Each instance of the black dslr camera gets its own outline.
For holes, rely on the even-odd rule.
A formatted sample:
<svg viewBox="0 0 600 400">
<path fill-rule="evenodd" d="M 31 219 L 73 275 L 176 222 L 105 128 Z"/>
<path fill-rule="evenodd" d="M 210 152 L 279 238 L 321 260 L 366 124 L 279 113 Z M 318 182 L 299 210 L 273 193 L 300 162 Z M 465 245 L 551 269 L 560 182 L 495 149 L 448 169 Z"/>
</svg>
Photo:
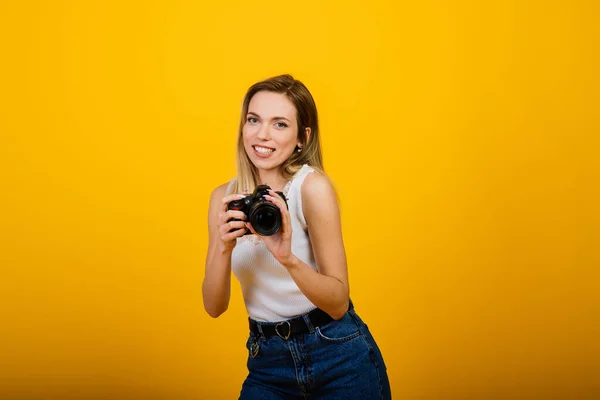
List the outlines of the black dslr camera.
<svg viewBox="0 0 600 400">
<path fill-rule="evenodd" d="M 282 218 L 281 213 L 278 207 L 263 197 L 264 194 L 269 195 L 268 190 L 271 188 L 267 185 L 258 185 L 253 193 L 239 200 L 234 200 L 227 204 L 227 210 L 235 210 L 244 212 L 247 220 L 258 234 L 262 236 L 269 236 L 278 232 L 282 225 Z M 287 200 L 282 192 L 277 191 L 276 193 L 282 198 L 287 207 Z M 251 230 L 247 230 L 246 235 L 252 234 Z"/>
</svg>

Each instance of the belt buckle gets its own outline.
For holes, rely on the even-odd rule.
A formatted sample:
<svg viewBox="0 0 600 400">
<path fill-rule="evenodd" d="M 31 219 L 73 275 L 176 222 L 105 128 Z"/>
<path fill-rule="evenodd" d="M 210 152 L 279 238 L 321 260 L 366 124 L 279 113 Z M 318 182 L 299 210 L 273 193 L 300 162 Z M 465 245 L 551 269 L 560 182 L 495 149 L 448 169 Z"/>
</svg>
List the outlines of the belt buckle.
<svg viewBox="0 0 600 400">
<path fill-rule="evenodd" d="M 279 337 L 285 340 L 288 340 L 291 334 L 291 326 L 290 322 L 286 320 L 278 323 L 275 326 L 275 331 Z M 279 327 L 284 324 L 287 324 L 288 330 L 287 335 L 283 336 L 279 331 Z"/>
</svg>

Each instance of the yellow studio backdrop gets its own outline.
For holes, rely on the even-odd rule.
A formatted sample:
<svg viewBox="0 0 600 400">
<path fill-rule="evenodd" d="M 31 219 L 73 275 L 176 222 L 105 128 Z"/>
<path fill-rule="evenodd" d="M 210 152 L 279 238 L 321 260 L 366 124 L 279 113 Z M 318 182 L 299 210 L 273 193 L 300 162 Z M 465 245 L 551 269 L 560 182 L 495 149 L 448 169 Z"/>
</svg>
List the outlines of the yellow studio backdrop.
<svg viewBox="0 0 600 400">
<path fill-rule="evenodd" d="M 253 82 L 287 72 L 306 83 L 316 99 L 321 119 L 325 166 L 340 194 L 352 298 L 379 343 L 387 363 L 394 399 L 585 399 L 600 398 L 599 154 L 600 114 L 598 1 L 336 1 L 227 1 L 4 1 L 0 7 L 0 400 L 141 399 L 236 399 L 245 374 L 247 320 L 238 282 L 233 280 L 230 310 L 215 320 L 203 311 L 201 289 L 207 240 L 207 206 L 212 189 L 234 177 L 236 132 L 243 93 Z"/>
</svg>

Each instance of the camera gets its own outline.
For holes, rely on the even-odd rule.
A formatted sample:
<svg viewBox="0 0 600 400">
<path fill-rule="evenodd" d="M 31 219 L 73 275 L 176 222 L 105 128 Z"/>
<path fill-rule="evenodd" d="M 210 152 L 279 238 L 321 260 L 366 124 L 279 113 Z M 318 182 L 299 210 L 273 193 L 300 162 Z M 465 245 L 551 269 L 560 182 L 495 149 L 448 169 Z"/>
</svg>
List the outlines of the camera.
<svg viewBox="0 0 600 400">
<path fill-rule="evenodd" d="M 263 197 L 264 194 L 269 195 L 270 186 L 266 185 L 258 185 L 252 194 L 245 197 L 239 200 L 234 200 L 228 203 L 227 210 L 235 210 L 244 212 L 247 222 L 250 222 L 256 233 L 262 236 L 269 236 L 278 232 L 282 225 L 282 218 L 281 213 L 278 207 Z M 282 192 L 278 191 L 276 193 L 282 198 L 287 207 L 287 201 L 285 196 Z M 252 234 L 251 230 L 247 230 L 246 235 Z M 240 219 L 231 219 L 235 221 Z"/>
</svg>

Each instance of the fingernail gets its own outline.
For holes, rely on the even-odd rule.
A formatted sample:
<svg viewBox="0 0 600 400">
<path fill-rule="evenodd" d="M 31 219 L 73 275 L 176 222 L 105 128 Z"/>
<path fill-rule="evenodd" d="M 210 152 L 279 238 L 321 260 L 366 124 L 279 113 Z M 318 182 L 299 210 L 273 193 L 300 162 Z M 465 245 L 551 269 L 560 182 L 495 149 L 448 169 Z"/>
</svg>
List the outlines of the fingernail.
<svg viewBox="0 0 600 400">
<path fill-rule="evenodd" d="M 238 194 L 238 197 L 241 198 L 245 198 L 246 196 L 242 194 Z"/>
</svg>

